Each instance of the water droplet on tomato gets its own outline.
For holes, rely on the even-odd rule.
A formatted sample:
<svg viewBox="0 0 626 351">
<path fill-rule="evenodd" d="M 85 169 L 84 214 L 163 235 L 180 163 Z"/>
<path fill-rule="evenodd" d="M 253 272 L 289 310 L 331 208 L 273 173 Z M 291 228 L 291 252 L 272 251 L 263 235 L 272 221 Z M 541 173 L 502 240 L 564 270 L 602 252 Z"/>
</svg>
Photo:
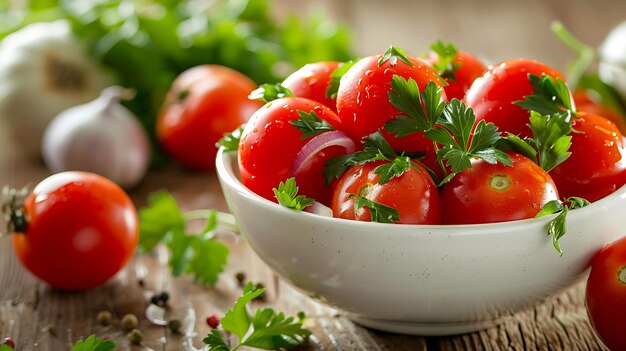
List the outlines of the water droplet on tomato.
<svg viewBox="0 0 626 351">
<path fill-rule="evenodd" d="M 369 77 L 367 78 L 372 78 L 375 73 L 375 71 L 373 70 L 366 70 L 365 72 L 365 76 Z"/>
</svg>

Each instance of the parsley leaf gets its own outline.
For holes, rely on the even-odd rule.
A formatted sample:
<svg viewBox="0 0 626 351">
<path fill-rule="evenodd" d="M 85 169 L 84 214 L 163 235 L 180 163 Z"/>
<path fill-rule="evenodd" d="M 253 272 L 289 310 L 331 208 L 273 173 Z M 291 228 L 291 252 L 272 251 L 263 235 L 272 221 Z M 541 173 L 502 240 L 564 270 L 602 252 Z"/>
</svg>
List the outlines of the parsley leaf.
<svg viewBox="0 0 626 351">
<path fill-rule="evenodd" d="M 544 115 L 531 111 L 529 126 L 533 134 L 533 138 L 527 137 L 523 139 L 509 133 L 506 139 L 506 147 L 523 155 L 531 159 L 543 169 L 548 172 L 569 158 L 572 153 L 568 151 L 571 145 L 571 136 L 569 135 L 573 130 L 570 121 L 570 116 L 563 113 Z"/>
<path fill-rule="evenodd" d="M 377 167 L 374 171 L 374 173 L 380 175 L 378 182 L 379 184 L 383 184 L 395 177 L 399 177 L 400 176 L 411 168 L 411 159 L 407 156 L 398 156 L 389 163 L 384 164 Z"/>
<path fill-rule="evenodd" d="M 77 341 L 72 348 L 71 351 L 113 351 L 116 347 L 116 343 L 110 340 L 105 340 L 98 337 L 94 335 L 90 335 L 87 339 Z"/>
<path fill-rule="evenodd" d="M 458 51 L 455 45 L 451 43 L 447 44 L 440 40 L 431 45 L 431 49 L 438 55 L 438 60 L 433 66 L 437 72 L 441 77 L 453 82 L 457 80 L 456 79 L 455 72 L 460 68 L 461 64 L 453 62 L 457 55 Z"/>
<path fill-rule="evenodd" d="M 240 140 L 244 128 L 243 125 L 233 131 L 229 133 L 225 133 L 223 137 L 217 142 L 216 147 L 223 147 L 225 152 L 238 151 Z"/>
<path fill-rule="evenodd" d="M 275 187 L 273 190 L 275 197 L 278 201 L 280 205 L 297 211 L 301 211 L 305 208 L 313 204 L 316 201 L 303 195 L 297 195 L 299 189 L 296 184 L 295 177 L 291 177 L 293 178 L 289 178 L 284 182 L 280 182 L 277 190 Z"/>
<path fill-rule="evenodd" d="M 200 210 L 183 213 L 175 200 L 168 192 L 162 191 L 151 195 L 148 201 L 148 205 L 140 210 L 140 238 L 138 247 L 141 252 L 150 252 L 161 242 L 172 252 L 168 263 L 172 270 L 173 275 L 178 276 L 184 273 L 192 273 L 195 280 L 205 284 L 212 285 L 216 283 L 218 276 L 223 270 L 227 262 L 229 251 L 227 247 L 214 239 L 214 233 L 220 223 L 218 212 L 210 210 L 206 211 Z M 203 233 L 186 233 L 186 221 L 193 219 L 207 219 Z M 194 214 L 190 218 L 188 214 Z"/>
<path fill-rule="evenodd" d="M 370 210 L 371 221 L 375 222 L 384 223 L 394 223 L 400 220 L 399 214 L 396 209 L 377 202 L 372 201 L 364 197 L 354 194 L 349 194 L 347 198 L 354 198 L 354 209 L 356 213 L 360 208 L 365 207 Z"/>
<path fill-rule="evenodd" d="M 382 66 L 385 62 L 389 61 L 390 65 L 395 66 L 399 60 L 410 66 L 413 66 L 413 64 L 403 50 L 392 45 L 385 52 L 380 58 L 378 62 L 378 66 Z"/>
<path fill-rule="evenodd" d="M 325 94 L 329 98 L 333 98 L 333 99 L 337 98 L 337 94 L 340 82 L 341 79 L 346 72 L 360 60 L 359 59 L 351 60 L 346 62 L 342 64 L 333 71 L 331 75 L 328 87 Z"/>
<path fill-rule="evenodd" d="M 328 122 L 319 118 L 316 113 L 312 111 L 308 113 L 301 110 L 298 110 L 299 119 L 290 121 L 288 123 L 294 126 L 300 131 L 304 133 L 300 139 L 303 140 L 324 132 L 327 131 L 331 131 L 335 130 L 333 126 Z"/>
<path fill-rule="evenodd" d="M 258 309 L 253 316 L 247 309 L 248 303 L 263 293 L 265 289 L 254 289 L 251 283 L 248 283 L 244 289 L 244 293 L 235 303 L 234 307 L 228 310 L 221 321 L 223 329 L 238 336 L 240 342 L 231 349 L 226 343 L 220 331 L 215 329 L 202 341 L 209 346 L 209 350 L 222 351 L 236 350 L 243 346 L 274 350 L 293 349 L 300 345 L 310 336 L 311 332 L 303 327 L 303 314 L 298 314 L 297 320 L 293 317 L 287 317 L 282 313 L 278 313 L 269 307 Z"/>
<path fill-rule="evenodd" d="M 259 100 L 267 103 L 281 98 L 293 96 L 292 92 L 287 88 L 278 83 L 276 84 L 263 84 L 258 88 L 254 90 L 249 94 L 248 98 L 252 100 Z"/>
<path fill-rule="evenodd" d="M 533 94 L 524 97 L 524 100 L 513 102 L 517 105 L 527 110 L 537 112 L 543 115 L 555 114 L 573 112 L 573 107 L 571 101 L 569 90 L 561 78 L 554 79 L 553 77 L 546 75 L 540 76 L 529 74 L 528 77 L 535 90 Z"/>
<path fill-rule="evenodd" d="M 445 108 L 436 128 L 426 132 L 425 136 L 437 143 L 441 144 L 441 148 L 437 150 L 438 159 L 445 162 L 455 174 L 471 167 L 471 158 L 473 157 L 481 159 L 491 164 L 500 163 L 510 166 L 511 162 L 508 155 L 494 146 L 501 138 L 498 128 L 491 123 L 479 122 L 474 129 L 475 116 L 473 110 L 457 99 L 453 99 Z"/>
<path fill-rule="evenodd" d="M 548 235 L 552 237 L 553 246 L 562 257 L 563 252 L 558 241 L 566 234 L 567 228 L 566 218 L 569 211 L 578 208 L 584 207 L 590 204 L 588 200 L 578 197 L 570 197 L 563 200 L 563 202 L 559 200 L 553 200 L 546 203 L 541 210 L 535 217 L 536 218 L 558 213 L 556 217 L 548 223 Z"/>
<path fill-rule="evenodd" d="M 395 107 L 407 115 L 401 115 L 385 124 L 384 128 L 391 133 L 396 133 L 396 137 L 398 138 L 418 132 L 432 130 L 439 119 L 446 105 L 442 99 L 443 89 L 433 82 L 428 83 L 424 92 L 420 93 L 417 83 L 411 77 L 409 80 L 397 75 L 393 75 L 391 83 L 392 90 L 388 93 L 390 103 Z"/>
</svg>

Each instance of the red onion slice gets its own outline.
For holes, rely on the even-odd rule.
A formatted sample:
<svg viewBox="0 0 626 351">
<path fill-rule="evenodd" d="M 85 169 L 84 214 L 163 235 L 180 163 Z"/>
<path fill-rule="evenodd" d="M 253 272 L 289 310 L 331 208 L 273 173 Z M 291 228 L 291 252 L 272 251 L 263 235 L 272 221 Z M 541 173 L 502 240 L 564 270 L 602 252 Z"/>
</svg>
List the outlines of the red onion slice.
<svg viewBox="0 0 626 351">
<path fill-rule="evenodd" d="M 309 163 L 316 154 L 325 149 L 332 146 L 341 146 L 346 150 L 346 154 L 353 153 L 356 149 L 355 143 L 342 131 L 328 131 L 320 134 L 314 137 L 302 147 L 296 156 L 288 173 L 287 177 L 292 177 L 300 173 Z"/>
<path fill-rule="evenodd" d="M 316 214 L 322 216 L 329 217 L 333 218 L 333 212 L 331 208 L 320 203 L 316 201 L 313 204 L 305 208 L 304 211 L 309 213 Z"/>
</svg>

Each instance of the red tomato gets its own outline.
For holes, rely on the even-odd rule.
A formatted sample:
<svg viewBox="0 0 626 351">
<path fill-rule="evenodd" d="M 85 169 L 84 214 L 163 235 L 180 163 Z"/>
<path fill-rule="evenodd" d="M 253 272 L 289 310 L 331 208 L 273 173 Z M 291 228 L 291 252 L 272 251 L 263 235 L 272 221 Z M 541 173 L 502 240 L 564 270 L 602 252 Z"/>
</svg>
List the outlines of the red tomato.
<svg viewBox="0 0 626 351">
<path fill-rule="evenodd" d="M 550 173 L 562 197 L 578 196 L 593 202 L 611 193 L 626 183 L 626 152 L 624 148 L 623 137 L 618 128 L 611 121 L 596 115 L 581 113 L 571 123 L 576 132 L 570 133 L 572 137 L 570 151 L 572 156 L 553 169 Z"/>
<path fill-rule="evenodd" d="M 336 103 L 336 99 L 327 97 L 326 92 L 330 83 L 332 73 L 342 64 L 339 62 L 318 62 L 306 65 L 286 78 L 282 84 L 285 87 L 291 90 L 293 96 L 307 98 L 321 103 L 328 107 L 335 112 L 337 111 Z"/>
<path fill-rule="evenodd" d="M 40 182 L 24 202 L 24 210 L 28 222 L 25 232 L 13 234 L 13 242 L 16 254 L 24 266 L 36 276 L 54 287 L 65 290 L 82 290 L 100 285 L 119 271 L 130 260 L 138 241 L 138 218 L 136 210 L 131 200 L 126 193 L 113 182 L 99 175 L 83 172 L 65 172 L 53 175 Z"/>
<path fill-rule="evenodd" d="M 574 93 L 573 98 L 575 102 L 578 111 L 584 112 L 601 116 L 609 120 L 614 123 L 618 127 L 622 134 L 626 134 L 626 119 L 613 109 L 607 106 L 599 104 L 592 100 L 589 96 L 585 91 L 578 90 Z"/>
<path fill-rule="evenodd" d="M 467 91 L 475 80 L 483 75 L 486 70 L 486 68 L 482 62 L 472 55 L 465 52 L 459 51 L 453 62 L 455 64 L 460 64 L 459 68 L 454 72 L 455 79 L 453 80 L 446 78 L 444 79 L 449 85 L 444 88 L 447 98 L 450 100 L 454 98 L 461 100 L 463 100 Z M 436 53 L 432 52 L 428 61 L 430 65 L 437 63 L 439 58 Z"/>
<path fill-rule="evenodd" d="M 339 129 L 340 124 L 339 119 L 335 113 L 325 106 L 312 100 L 296 97 L 278 99 L 268 103 L 256 112 L 246 125 L 242 134 L 239 149 L 239 162 L 240 178 L 243 184 L 251 190 L 261 196 L 272 201 L 276 201 L 272 189 L 278 187 L 279 182 L 284 181 L 291 176 L 289 172 L 298 153 L 310 139 L 301 140 L 303 133 L 288 122 L 299 119 L 298 111 L 315 112 L 318 117 L 330 123 L 335 129 Z M 321 173 L 324 163 L 327 159 L 345 153 L 342 147 L 332 146 L 319 153 L 309 168 L 296 176 L 296 182 L 300 189 L 299 193 L 314 198 L 323 203 L 327 203 L 330 196 L 330 192 Z"/>
<path fill-rule="evenodd" d="M 494 123 L 500 130 L 512 133 L 524 137 L 530 137 L 532 133 L 528 127 L 530 113 L 513 103 L 533 93 L 534 89 L 530 83 L 527 75 L 532 74 L 540 76 L 545 74 L 556 78 L 560 78 L 564 80 L 564 76 L 558 71 L 536 61 L 523 59 L 509 61 L 490 67 L 483 77 L 476 79 L 468 91 L 465 98 L 467 105 L 473 109 L 476 116 L 476 123 L 481 120 Z"/>
<path fill-rule="evenodd" d="M 513 166 L 507 166 L 499 163 L 493 165 L 478 159 L 472 159 L 472 167 L 458 174 L 448 183 L 444 185 L 441 194 L 444 224 L 471 224 L 501 222 L 531 218 L 535 216 L 548 201 L 559 199 L 557 189 L 553 181 L 545 171 L 529 159 L 519 154 L 509 153 Z"/>
<path fill-rule="evenodd" d="M 419 170 L 412 168 L 401 176 L 393 178 L 384 184 L 378 184 L 379 175 L 374 173 L 375 169 L 386 161 L 377 161 L 359 165 L 353 166 L 333 184 L 333 193 L 331 201 L 331 207 L 335 217 L 363 221 L 371 221 L 370 209 L 362 208 L 354 211 L 354 198 L 347 198 L 352 193 L 393 208 L 398 211 L 400 220 L 398 223 L 412 224 L 441 224 L 441 210 L 439 194 L 436 186 L 426 170 L 416 163 Z"/>
<path fill-rule="evenodd" d="M 626 236 L 606 246 L 595 255 L 591 263 L 591 270 L 587 281 L 585 298 L 587 311 L 591 324 L 602 341 L 611 351 L 626 350 L 626 340 L 624 336 L 624 317 L 626 313 Z"/>
<path fill-rule="evenodd" d="M 428 83 L 434 82 L 441 86 L 440 78 L 433 69 L 422 61 L 410 57 L 411 65 L 399 60 L 393 66 L 389 60 L 378 66 L 380 55 L 363 58 L 349 69 L 342 78 L 339 87 L 337 98 L 337 105 L 338 113 L 345 131 L 357 142 L 360 142 L 361 138 L 383 128 L 386 122 L 398 116 L 403 114 L 390 103 L 388 94 L 392 91 L 391 82 L 393 76 L 397 75 L 407 79 L 411 78 L 415 80 L 420 90 L 423 91 Z M 432 152 L 432 141 L 424 137 L 422 132 L 409 135 L 401 138 L 397 138 L 383 130 L 384 137 L 394 149 L 411 152 Z"/>
<path fill-rule="evenodd" d="M 226 67 L 215 65 L 204 65 L 194 67 L 182 73 L 175 80 L 166 98 L 157 122 L 157 136 L 161 145 L 166 152 L 183 165 L 187 167 L 204 170 L 214 169 L 216 150 L 215 144 L 224 134 L 235 129 L 247 121 L 250 116 L 263 105 L 260 101 L 250 100 L 246 97 L 256 88 L 256 84 L 246 76 L 236 71 Z"/>
</svg>

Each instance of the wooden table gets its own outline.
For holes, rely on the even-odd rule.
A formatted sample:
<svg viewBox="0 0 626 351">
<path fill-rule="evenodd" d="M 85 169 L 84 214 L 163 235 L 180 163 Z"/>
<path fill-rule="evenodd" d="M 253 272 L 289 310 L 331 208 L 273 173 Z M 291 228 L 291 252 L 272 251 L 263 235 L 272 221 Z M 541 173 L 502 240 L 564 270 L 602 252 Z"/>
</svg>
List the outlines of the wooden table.
<svg viewBox="0 0 626 351">
<path fill-rule="evenodd" d="M 242 292 L 235 278 L 235 272 L 244 272 L 249 280 L 262 282 L 268 290 L 265 303 L 291 314 L 303 309 L 309 317 L 308 326 L 314 332 L 304 350 L 598 350 L 603 348 L 592 332 L 583 306 L 584 282 L 534 308 L 508 317 L 497 327 L 476 333 L 451 337 L 431 338 L 396 335 L 366 329 L 352 323 L 341 312 L 313 301 L 276 277 L 251 251 L 244 241 L 233 235 L 224 234 L 219 238 L 229 244 L 232 250 L 227 269 L 214 288 L 204 288 L 195 284 L 187 277 L 173 278 L 165 264 L 168 255 L 162 249 L 151 255 L 137 255 L 123 271 L 103 286 L 81 293 L 60 292 L 39 282 L 23 269 L 14 255 L 10 237 L 0 237 L 0 337 L 9 336 L 16 341 L 18 350 L 68 350 L 77 339 L 94 333 L 117 340 L 119 350 L 191 350 L 202 345 L 201 339 L 210 331 L 204 318 L 211 313 L 222 314 Z M 280 0 L 277 7 L 279 16 L 289 11 L 322 7 L 330 16 L 347 22 L 354 29 L 357 54 L 364 55 L 383 50 L 392 42 L 415 54 L 425 52 L 428 43 L 439 38 L 456 41 L 464 49 L 479 53 L 492 61 L 521 56 L 536 58 L 562 69 L 571 54 L 549 33 L 549 22 L 554 19 L 560 19 L 585 41 L 597 45 L 609 29 L 620 21 L 626 12 L 626 1 L 540 1 L 509 2 L 481 0 L 477 3 L 460 0 L 429 2 L 357 0 L 292 2 Z M 172 192 L 184 209 L 212 208 L 226 210 L 215 175 L 187 172 L 171 167 L 150 172 L 146 179 L 131 195 L 138 207 L 143 206 L 150 191 L 164 188 Z M 0 126 L 0 184 L 15 186 L 35 184 L 49 174 L 39 161 L 25 159 Z M 171 335 L 162 327 L 153 326 L 142 317 L 149 297 L 159 291 L 169 291 L 171 304 L 168 314 L 183 319 L 190 336 Z M 129 312 L 141 317 L 140 326 L 145 335 L 143 346 L 130 346 L 117 326 L 105 327 L 97 325 L 96 314 L 102 310 L 109 310 L 117 320 Z"/>
</svg>

